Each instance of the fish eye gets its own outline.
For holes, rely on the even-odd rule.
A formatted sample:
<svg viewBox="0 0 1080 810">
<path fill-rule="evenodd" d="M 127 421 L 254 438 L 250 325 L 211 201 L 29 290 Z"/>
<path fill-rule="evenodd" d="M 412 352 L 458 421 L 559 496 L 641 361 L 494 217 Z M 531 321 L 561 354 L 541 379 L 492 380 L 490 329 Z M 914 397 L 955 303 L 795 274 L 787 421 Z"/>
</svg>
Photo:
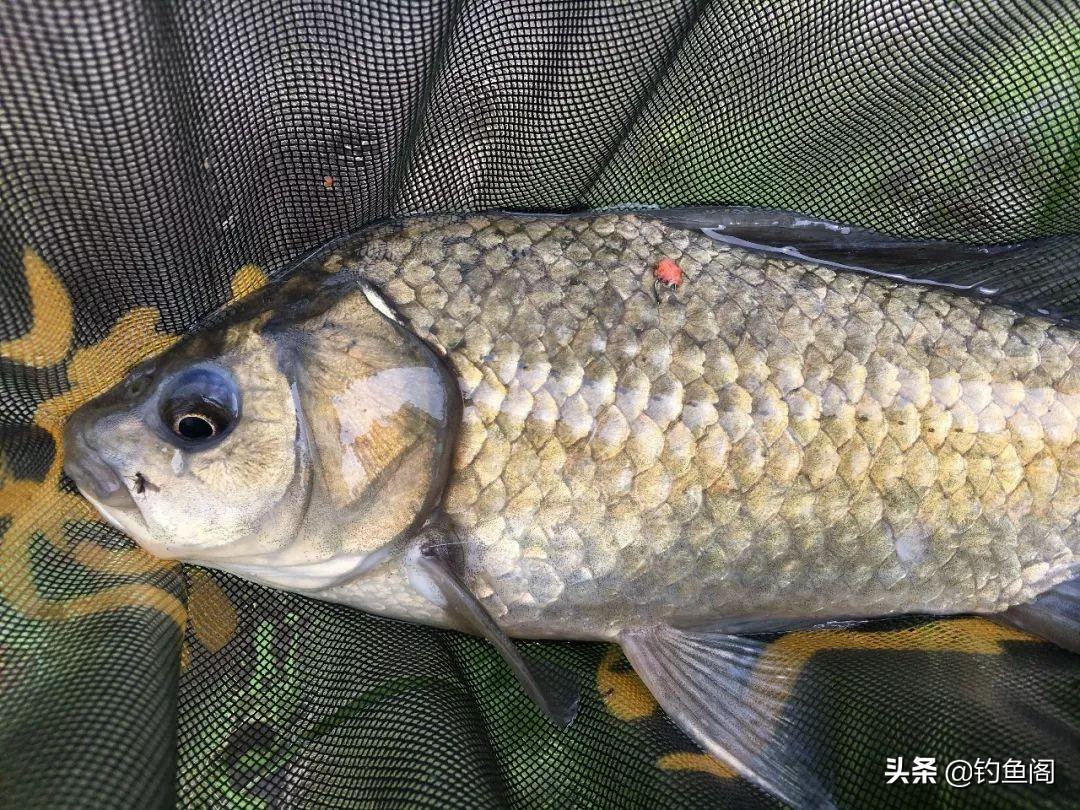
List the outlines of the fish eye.
<svg viewBox="0 0 1080 810">
<path fill-rule="evenodd" d="M 192 447 L 206 445 L 228 433 L 238 419 L 240 406 L 238 391 L 232 379 L 225 372 L 211 368 L 199 367 L 182 372 L 166 384 L 159 401 L 159 415 L 162 422 L 174 438 L 179 440 L 182 446 Z"/>
</svg>

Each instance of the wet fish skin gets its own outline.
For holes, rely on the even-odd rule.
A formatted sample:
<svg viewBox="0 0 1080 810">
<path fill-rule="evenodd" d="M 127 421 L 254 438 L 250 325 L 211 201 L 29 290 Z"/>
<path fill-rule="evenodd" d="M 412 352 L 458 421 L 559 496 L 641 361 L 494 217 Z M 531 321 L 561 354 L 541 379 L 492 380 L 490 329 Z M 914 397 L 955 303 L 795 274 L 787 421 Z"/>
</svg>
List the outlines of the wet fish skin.
<svg viewBox="0 0 1080 810">
<path fill-rule="evenodd" d="M 458 627 L 420 574 L 402 562 L 409 538 L 441 500 L 438 530 L 459 553 L 468 586 L 508 634 L 533 637 L 610 638 L 642 624 L 740 626 L 907 612 L 998 612 L 1073 576 L 1080 565 L 1079 347 L 1074 331 L 945 292 L 743 251 L 641 214 L 609 214 L 592 217 L 478 215 L 413 218 L 342 239 L 309 258 L 287 281 L 242 303 L 218 324 L 133 372 L 126 383 L 83 409 L 68 426 L 68 468 L 90 498 L 100 477 L 98 509 L 154 553 L 211 565 L 260 581 L 402 619 Z M 244 396 L 240 422 L 219 445 L 189 453 L 156 424 L 162 386 L 187 368 L 208 365 L 222 369 Z M 685 284 L 655 297 L 652 270 L 665 257 L 680 264 Z M 123 492 L 124 481 L 146 479 L 151 492 Z"/>
<path fill-rule="evenodd" d="M 471 216 L 414 220 L 378 229 L 353 244 L 343 243 L 325 261 L 326 267 L 354 267 L 380 287 L 411 328 L 443 354 L 460 382 L 466 405 L 443 504 L 485 607 L 515 636 L 606 637 L 643 622 L 722 623 L 740 616 L 768 620 L 873 616 L 899 612 L 998 612 L 1074 575 L 1080 565 L 1080 450 L 1076 432 L 1080 409 L 1080 346 L 1072 330 L 942 291 L 745 252 L 645 217 L 625 214 L 562 219 Z M 651 270 L 662 257 L 676 260 L 688 280 L 683 288 L 654 301 Z M 326 596 L 386 611 L 395 583 L 373 600 L 370 581 L 338 587 Z"/>
</svg>

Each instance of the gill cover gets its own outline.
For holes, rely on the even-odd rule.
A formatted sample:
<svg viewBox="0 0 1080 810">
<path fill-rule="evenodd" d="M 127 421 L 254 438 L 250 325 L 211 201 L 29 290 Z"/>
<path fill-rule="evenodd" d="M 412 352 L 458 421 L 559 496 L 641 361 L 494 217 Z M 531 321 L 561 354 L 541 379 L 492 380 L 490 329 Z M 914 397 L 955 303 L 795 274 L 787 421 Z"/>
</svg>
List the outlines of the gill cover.
<svg viewBox="0 0 1080 810">
<path fill-rule="evenodd" d="M 326 282 L 310 308 L 301 306 L 298 317 L 267 325 L 277 333 L 283 369 L 294 385 L 300 436 L 306 436 L 312 471 L 304 528 L 315 532 L 348 555 L 359 554 L 366 558 L 361 568 L 368 569 L 421 525 L 441 497 L 449 469 L 452 444 L 461 413 L 460 389 L 439 357 L 400 321 L 382 297 L 364 282 L 344 273 Z M 344 282 L 348 292 L 334 301 Z"/>
</svg>

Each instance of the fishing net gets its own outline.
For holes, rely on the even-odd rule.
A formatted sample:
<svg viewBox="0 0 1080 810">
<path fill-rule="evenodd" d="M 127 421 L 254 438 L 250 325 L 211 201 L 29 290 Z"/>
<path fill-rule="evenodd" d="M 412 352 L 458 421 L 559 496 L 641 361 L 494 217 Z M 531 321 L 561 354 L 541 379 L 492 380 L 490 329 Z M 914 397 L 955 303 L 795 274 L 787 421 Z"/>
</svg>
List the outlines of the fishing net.
<svg viewBox="0 0 1080 810">
<path fill-rule="evenodd" d="M 745 806 L 770 800 L 699 751 L 664 717 L 616 649 L 603 644 L 529 644 L 530 652 L 574 672 L 583 690 L 582 714 L 568 732 L 553 729 L 524 698 L 494 651 L 474 638 L 386 621 L 207 571 L 153 560 L 99 520 L 62 474 L 58 430 L 69 413 L 220 304 L 253 288 L 303 250 L 381 217 L 415 211 L 497 208 L 569 210 L 619 205 L 750 205 L 786 209 L 902 236 L 996 243 L 1080 231 L 1080 12 L 1075 3 L 1040 0 L 745 0 L 609 3 L 288 0 L 146 3 L 117 0 L 12 0 L 0 9 L 0 666 L 0 802 L 7 806 L 407 806 L 620 807 Z M 842 806 L 1064 806 L 1077 798 L 1080 677 L 1076 658 L 1020 633 L 975 618 L 935 621 L 901 620 L 823 634 L 788 634 L 769 648 L 795 664 L 821 776 Z M 1023 762 L 1025 784 L 946 785 L 944 768 L 956 759 Z M 886 783 L 887 758 L 935 757 L 936 784 Z M 1057 297 L 1076 295 L 1076 266 L 1063 263 L 1052 287 Z M 1044 759 L 1056 761 L 1053 785 L 1041 778 Z"/>
</svg>

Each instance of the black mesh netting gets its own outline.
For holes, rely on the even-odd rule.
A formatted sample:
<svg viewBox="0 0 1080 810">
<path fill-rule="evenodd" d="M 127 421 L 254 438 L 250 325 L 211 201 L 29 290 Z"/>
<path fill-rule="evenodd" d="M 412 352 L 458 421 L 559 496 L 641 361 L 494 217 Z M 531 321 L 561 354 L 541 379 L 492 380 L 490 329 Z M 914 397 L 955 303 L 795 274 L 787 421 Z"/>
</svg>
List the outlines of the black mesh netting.
<svg viewBox="0 0 1080 810">
<path fill-rule="evenodd" d="M 664 718 L 614 648 L 596 644 L 531 645 L 576 674 L 584 690 L 582 716 L 568 732 L 557 732 L 528 704 L 495 654 L 477 639 L 372 618 L 350 610 L 256 587 L 229 576 L 155 562 L 99 522 L 60 471 L 58 428 L 73 408 L 118 380 L 130 365 L 306 248 L 380 217 L 411 211 L 491 208 L 567 209 L 632 204 L 668 206 L 738 204 L 788 209 L 904 236 L 992 243 L 1080 231 L 1080 8 L 1069 2 L 966 0 L 752 0 L 610 3 L 276 0 L 138 3 L 119 0 L 10 0 L 0 10 L 0 451 L 0 802 L 9 806 L 137 806 L 178 801 L 187 806 L 740 806 L 768 799 L 705 757 Z M 1066 805 L 1077 798 L 1078 672 L 1075 658 L 995 625 L 963 619 L 842 631 L 827 643 L 789 636 L 785 648 L 817 676 L 799 681 L 811 705 L 820 772 L 842 806 Z M 1057 759 L 1055 785 L 884 785 L 885 757 Z M 1053 284 L 1054 298 L 1076 296 L 1075 267 Z"/>
</svg>

